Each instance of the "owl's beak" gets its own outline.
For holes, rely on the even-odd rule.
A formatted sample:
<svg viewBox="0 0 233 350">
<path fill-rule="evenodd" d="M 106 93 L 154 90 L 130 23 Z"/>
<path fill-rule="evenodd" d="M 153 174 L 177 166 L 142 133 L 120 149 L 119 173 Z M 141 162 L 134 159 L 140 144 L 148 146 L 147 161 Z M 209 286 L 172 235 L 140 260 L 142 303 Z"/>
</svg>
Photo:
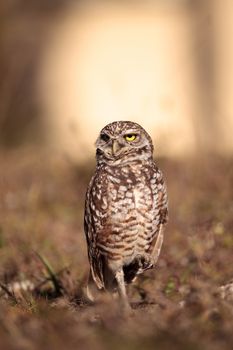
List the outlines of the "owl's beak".
<svg viewBox="0 0 233 350">
<path fill-rule="evenodd" d="M 122 148 L 120 144 L 119 144 L 117 140 L 113 140 L 112 145 L 112 153 L 115 157 L 117 154 L 117 152 L 118 154 L 121 148 Z"/>
</svg>

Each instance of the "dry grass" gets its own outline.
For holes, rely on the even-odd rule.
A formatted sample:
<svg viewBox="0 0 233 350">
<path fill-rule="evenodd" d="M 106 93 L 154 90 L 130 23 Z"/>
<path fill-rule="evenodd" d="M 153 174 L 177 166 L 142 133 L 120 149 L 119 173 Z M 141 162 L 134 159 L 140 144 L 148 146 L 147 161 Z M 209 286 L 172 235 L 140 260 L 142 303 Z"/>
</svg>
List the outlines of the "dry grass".
<svg viewBox="0 0 233 350">
<path fill-rule="evenodd" d="M 107 296 L 97 305 L 87 305 L 81 291 L 88 267 L 87 262 L 85 241 L 82 227 L 83 207 L 85 190 L 94 165 L 90 166 L 76 167 L 65 160 L 47 157 L 42 153 L 28 151 L 17 153 L 4 153 L 0 155 L 1 162 L 0 193 L 0 282 L 2 286 L 0 302 L 0 347 L 5 350 L 16 349 L 110 349 L 150 349 L 154 348 L 169 349 L 231 349 L 233 342 L 233 304 L 231 294 L 222 299 L 219 287 L 233 279 L 232 251 L 233 247 L 233 170 L 232 159 L 223 159 L 216 157 L 206 157 L 179 162 L 160 159 L 159 163 L 167 179 L 170 201 L 170 221 L 166 231 L 166 238 L 156 270 L 149 272 L 140 278 L 137 283 L 128 289 L 133 309 L 132 315 L 128 318 L 123 317 L 116 303 Z M 22 290 L 23 282 L 28 284 L 33 290 Z M 21 282 L 21 286 L 18 290 L 17 282 Z"/>
</svg>

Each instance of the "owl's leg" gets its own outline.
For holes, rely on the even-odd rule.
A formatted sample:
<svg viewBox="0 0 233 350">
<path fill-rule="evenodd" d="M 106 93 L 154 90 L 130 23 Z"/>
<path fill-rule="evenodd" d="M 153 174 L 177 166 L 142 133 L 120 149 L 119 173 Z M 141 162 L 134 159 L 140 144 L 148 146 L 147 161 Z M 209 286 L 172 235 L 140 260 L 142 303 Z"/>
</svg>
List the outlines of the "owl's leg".
<svg viewBox="0 0 233 350">
<path fill-rule="evenodd" d="M 127 297 L 125 284 L 124 279 L 124 273 L 122 268 L 116 272 L 115 276 L 117 283 L 118 292 L 120 297 L 123 304 L 123 306 L 126 310 L 130 310 L 130 306 L 128 301 L 128 297 Z"/>
</svg>

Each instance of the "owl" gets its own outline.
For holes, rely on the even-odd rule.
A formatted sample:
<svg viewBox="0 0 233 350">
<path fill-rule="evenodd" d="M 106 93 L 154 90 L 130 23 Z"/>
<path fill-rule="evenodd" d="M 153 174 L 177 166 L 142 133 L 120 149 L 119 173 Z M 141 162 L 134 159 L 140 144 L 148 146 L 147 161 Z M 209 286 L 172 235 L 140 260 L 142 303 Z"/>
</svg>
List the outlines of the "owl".
<svg viewBox="0 0 233 350">
<path fill-rule="evenodd" d="M 159 256 L 163 240 L 163 229 L 168 219 L 167 194 L 163 176 L 153 159 L 153 146 L 151 137 L 139 124 L 128 121 L 116 121 L 106 126 L 102 129 L 96 142 L 96 156 L 97 164 L 95 172 L 88 186 L 85 205 L 84 228 L 86 237 L 90 271 L 87 292 L 89 298 L 93 300 L 93 287 L 113 292 L 117 290 L 123 305 L 130 308 L 126 291 L 126 285 L 134 281 L 138 275 L 149 269 L 154 268 Z"/>
</svg>

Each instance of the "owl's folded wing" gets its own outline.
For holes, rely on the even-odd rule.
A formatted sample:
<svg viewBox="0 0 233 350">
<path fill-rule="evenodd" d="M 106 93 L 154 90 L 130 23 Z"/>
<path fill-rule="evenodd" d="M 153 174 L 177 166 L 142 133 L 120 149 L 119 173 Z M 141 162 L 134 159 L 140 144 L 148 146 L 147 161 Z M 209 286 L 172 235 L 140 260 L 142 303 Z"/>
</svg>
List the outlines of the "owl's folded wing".
<svg viewBox="0 0 233 350">
<path fill-rule="evenodd" d="M 99 289 L 105 288 L 104 277 L 104 270 L 105 264 L 104 257 L 101 255 L 97 245 L 97 238 L 100 226 L 101 226 L 104 220 L 104 213 L 100 213 L 100 209 L 101 203 L 99 198 L 102 198 L 102 194 L 99 192 L 104 188 L 99 187 L 99 182 L 104 180 L 101 174 L 94 174 L 90 182 L 86 195 L 85 207 L 84 224 L 84 228 L 87 242 L 88 254 L 91 272 L 92 277 L 96 284 Z M 100 214 L 103 214 L 100 220 Z M 99 203 L 99 205 L 96 204 Z"/>
<path fill-rule="evenodd" d="M 155 183 L 154 189 L 155 207 L 156 217 L 158 224 L 156 232 L 150 248 L 150 254 L 153 259 L 153 265 L 155 265 L 157 261 L 160 254 L 161 246 L 162 248 L 163 239 L 164 225 L 167 223 L 168 219 L 168 202 L 166 185 L 164 181 L 162 172 L 156 166 L 155 168 L 155 174 L 154 176 L 156 180 Z"/>
</svg>

